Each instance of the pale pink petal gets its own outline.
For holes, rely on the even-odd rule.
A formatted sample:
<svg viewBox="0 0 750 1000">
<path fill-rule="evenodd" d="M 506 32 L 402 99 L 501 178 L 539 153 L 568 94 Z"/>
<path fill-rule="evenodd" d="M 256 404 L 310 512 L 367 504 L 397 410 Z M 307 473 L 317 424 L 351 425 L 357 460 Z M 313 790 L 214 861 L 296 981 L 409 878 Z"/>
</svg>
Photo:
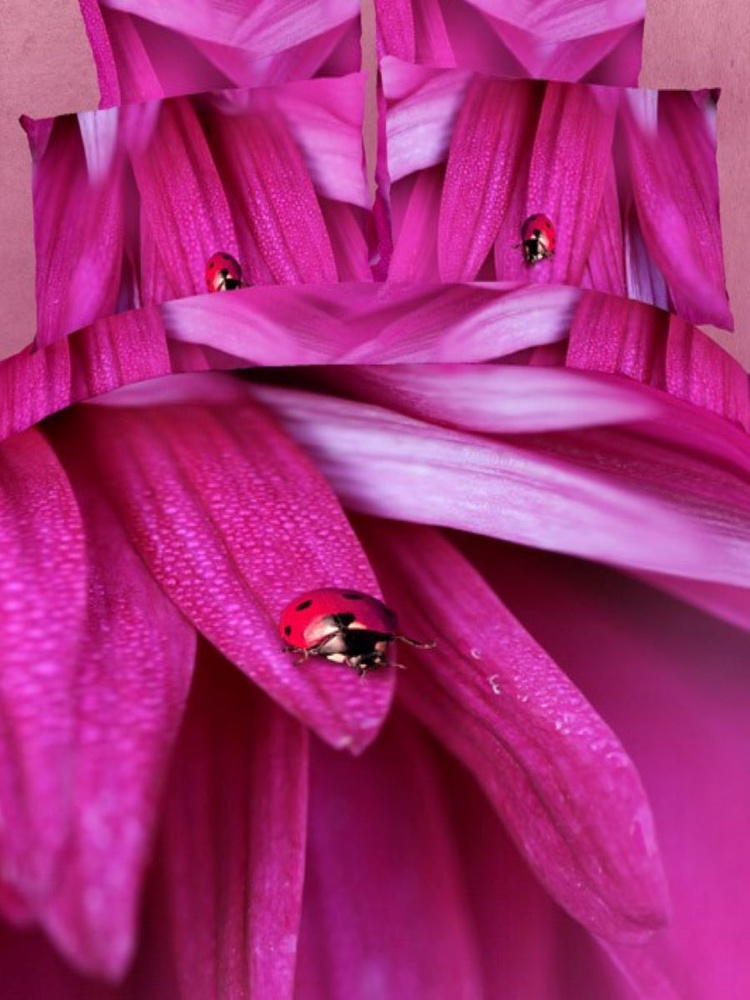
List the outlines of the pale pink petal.
<svg viewBox="0 0 750 1000">
<path fill-rule="evenodd" d="M 552 42 L 568 41 L 581 37 L 628 26 L 645 15 L 645 5 L 642 0 L 617 0 L 613 3 L 600 0 L 471 0 L 472 4 L 489 15 L 501 18 L 505 21 L 527 31 L 540 35 Z"/>
<path fill-rule="evenodd" d="M 388 174 L 393 182 L 415 171 L 433 166 L 445 160 L 457 118 L 471 77 L 466 71 L 442 72 L 408 65 L 390 57 L 381 62 L 381 72 L 384 94 L 388 103 L 386 125 Z"/>
<path fill-rule="evenodd" d="M 339 506 L 315 468 L 278 429 L 262 409 L 247 399 L 243 405 L 216 406 L 178 405 L 137 409 L 91 407 L 71 419 L 70 430 L 86 448 L 93 474 L 99 475 L 137 550 L 163 588 L 189 620 L 230 659 L 291 712 L 334 744 L 360 750 L 373 739 L 389 706 L 393 685 L 392 671 L 382 671 L 364 686 L 354 671 L 318 659 L 298 668 L 289 654 L 282 652 L 277 629 L 280 612 L 297 594 L 322 586 L 344 586 L 377 594 L 376 580 Z"/>
<path fill-rule="evenodd" d="M 328 232 L 340 283 L 353 281 L 368 282 L 373 281 L 373 271 L 369 266 L 370 253 L 366 233 L 370 216 L 358 207 L 341 201 L 319 198 L 321 209 L 327 224 Z"/>
<path fill-rule="evenodd" d="M 355 762 L 315 744 L 312 748 L 308 861 L 295 1000 L 351 1000 L 356 997 L 401 997 L 416 1000 L 480 1000 L 479 964 L 457 857 L 447 818 L 446 806 L 433 749 L 412 720 L 397 713 L 373 748 Z"/>
<path fill-rule="evenodd" d="M 306 730 L 264 696 L 213 651 L 203 649 L 187 715 L 177 752 L 165 806 L 162 836 L 156 863 L 163 946 L 173 952 L 181 1000 L 232 1000 L 244 996 L 291 997 L 301 910 L 306 838 L 308 767 Z"/>
<path fill-rule="evenodd" d="M 438 259 L 441 280 L 458 281 L 475 279 L 496 238 L 510 206 L 515 174 L 527 170 L 532 123 L 535 117 L 537 94 L 532 85 L 474 78 L 468 89 L 452 135 L 438 222 Z"/>
<path fill-rule="evenodd" d="M 70 439 L 63 424 L 55 426 L 54 441 L 74 485 L 83 516 L 87 547 L 88 609 L 67 691 L 60 685 L 58 697 L 68 696 L 73 722 L 68 745 L 60 749 L 60 765 L 54 774 L 69 804 L 56 823 L 65 838 L 64 861 L 55 884 L 39 915 L 49 934 L 74 965 L 90 974 L 120 978 L 134 953 L 142 877 L 149 858 L 160 795 L 190 681 L 195 650 L 195 632 L 164 595 L 133 550 L 118 521 L 101 497 L 78 441 Z"/>
<path fill-rule="evenodd" d="M 641 997 L 695 999 L 745 995 L 750 987 L 750 963 L 744 943 L 750 930 L 750 910 L 745 889 L 750 873 L 746 848 L 749 685 L 746 667 L 750 653 L 750 637 L 611 571 L 542 554 L 504 549 L 500 559 L 496 551 L 486 562 L 476 548 L 483 567 L 493 564 L 493 581 L 517 615 L 615 727 L 638 765 L 653 806 L 673 904 L 671 926 L 642 949 L 617 949 L 614 953 Z M 602 669 L 600 650 L 607 650 L 607 670 Z M 586 629 L 576 627 L 585 613 Z"/>
<path fill-rule="evenodd" d="M 742 585 L 750 584 L 750 499 L 741 474 L 730 470 L 719 477 L 711 457 L 693 461 L 687 452 L 675 456 L 655 438 L 613 430 L 529 436 L 521 446 L 432 425 L 378 407 L 290 390 L 253 386 L 248 389 L 277 415 L 290 435 L 308 452 L 345 505 L 363 513 L 461 529 L 638 569 Z"/>
<path fill-rule="evenodd" d="M 72 792 L 66 780 L 72 763 L 70 752 L 76 729 L 74 686 L 77 655 L 83 632 L 86 597 L 86 557 L 80 512 L 66 475 L 42 433 L 33 428 L 2 443 L 0 447 L 0 751 L 0 879 L 34 911 L 49 896 L 60 873 Z"/>
<path fill-rule="evenodd" d="M 610 175 L 613 135 L 619 96 L 617 91 L 566 84 L 548 83 L 546 90 L 529 163 L 525 218 L 536 213 L 547 214 L 554 222 L 557 233 L 557 244 L 553 260 L 529 269 L 527 280 L 580 284 L 593 242 L 598 239 L 601 231 L 600 210 L 605 185 Z"/>
<path fill-rule="evenodd" d="M 337 79 L 311 80 L 249 93 L 258 108 L 274 107 L 282 114 L 303 157 L 316 190 L 328 198 L 368 208 L 371 202 L 363 166 L 362 130 L 364 121 L 365 75 L 360 73 Z"/>
<path fill-rule="evenodd" d="M 692 323 L 711 323 L 732 329 L 733 323 L 726 292 L 719 217 L 715 130 L 714 123 L 686 92 L 634 92 L 628 94 L 629 112 L 623 116 L 631 166 L 629 173 L 641 230 L 650 255 L 664 276 L 676 310 Z"/>
<path fill-rule="evenodd" d="M 43 346 L 115 309 L 120 289 L 119 279 L 124 241 L 124 209 L 120 179 L 122 163 L 120 157 L 112 158 L 110 130 L 117 127 L 117 108 L 103 113 L 107 125 L 98 141 L 84 143 L 76 116 L 66 116 L 57 120 L 48 138 L 38 147 L 39 131 L 27 124 L 34 162 L 33 189 L 36 261 L 37 344 Z M 82 211 L 82 203 L 91 209 Z"/>
<path fill-rule="evenodd" d="M 624 942 L 641 940 L 666 921 L 667 897 L 650 810 L 636 770 L 617 738 L 556 665 L 507 610 L 468 562 L 434 530 L 409 526 L 379 528 L 373 523 L 359 530 L 378 569 L 391 605 L 399 608 L 405 633 L 422 635 L 437 627 L 438 650 L 413 654 L 414 664 L 399 683 L 398 695 L 443 744 L 468 766 L 505 822 L 508 832 L 541 882 L 561 905 L 592 931 Z"/>
<path fill-rule="evenodd" d="M 643 393 L 640 388 L 607 378 L 585 377 L 573 371 L 535 367 L 475 364 L 465 365 L 400 364 L 387 366 L 328 367 L 315 383 L 338 395 L 348 396 L 427 421 L 482 433 L 513 434 L 612 424 L 659 417 L 664 411 L 655 393 Z"/>
<path fill-rule="evenodd" d="M 274 282 L 287 284 L 305 282 L 334 282 L 338 280 L 333 251 L 313 185 L 303 159 L 282 116 L 268 112 L 217 116 L 212 122 L 211 137 L 238 230 L 241 258 L 246 259 L 258 256 Z M 248 280 L 257 280 L 251 265 L 248 269 Z"/>
</svg>

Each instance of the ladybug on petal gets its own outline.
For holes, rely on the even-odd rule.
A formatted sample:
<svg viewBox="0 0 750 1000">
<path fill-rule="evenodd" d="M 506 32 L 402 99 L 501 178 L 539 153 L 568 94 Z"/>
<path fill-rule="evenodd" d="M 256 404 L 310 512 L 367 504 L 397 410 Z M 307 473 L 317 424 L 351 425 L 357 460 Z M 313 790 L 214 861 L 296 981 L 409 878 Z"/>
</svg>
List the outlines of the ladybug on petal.
<svg viewBox="0 0 750 1000">
<path fill-rule="evenodd" d="M 557 237 L 554 225 L 550 219 L 545 214 L 535 214 L 528 217 L 524 222 L 521 228 L 522 242 L 516 246 L 522 247 L 525 261 L 527 265 L 533 265 L 545 259 L 551 259 L 554 255 Z"/>
<path fill-rule="evenodd" d="M 241 266 L 234 257 L 224 252 L 217 252 L 212 255 L 206 265 L 205 276 L 207 289 L 211 293 L 233 290 L 243 287 Z"/>
<path fill-rule="evenodd" d="M 356 669 L 362 678 L 370 670 L 389 665 L 389 648 L 392 643 L 400 641 L 418 648 L 435 648 L 435 642 L 422 642 L 397 634 L 397 618 L 393 611 L 376 598 L 360 591 L 331 588 L 323 588 L 301 594 L 285 608 L 280 618 L 279 632 L 285 643 L 282 651 L 299 653 L 298 666 L 314 655 Z"/>
</svg>

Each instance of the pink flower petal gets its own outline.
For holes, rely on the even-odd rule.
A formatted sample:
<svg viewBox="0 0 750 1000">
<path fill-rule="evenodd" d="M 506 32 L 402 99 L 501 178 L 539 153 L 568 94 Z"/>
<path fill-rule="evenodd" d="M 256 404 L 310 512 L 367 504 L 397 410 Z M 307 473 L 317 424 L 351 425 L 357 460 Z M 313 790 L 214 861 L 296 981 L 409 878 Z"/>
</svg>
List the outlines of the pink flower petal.
<svg viewBox="0 0 750 1000">
<path fill-rule="evenodd" d="M 652 802 L 673 903 L 671 926 L 641 949 L 612 949 L 639 996 L 661 999 L 743 996 L 750 987 L 750 963 L 744 941 L 750 929 L 750 914 L 744 889 L 750 875 L 746 844 L 747 804 L 748 715 L 750 696 L 746 666 L 750 652 L 750 637 L 608 570 L 550 556 L 507 549 L 491 556 L 496 584 L 517 615 L 615 727 L 638 764 Z M 608 669 L 602 670 L 601 649 L 607 650 Z M 585 613 L 586 629 L 577 627 Z"/>
<path fill-rule="evenodd" d="M 66 696 L 74 722 L 67 746 L 60 748 L 58 766 L 51 776 L 60 784 L 59 797 L 69 797 L 68 807 L 56 823 L 65 836 L 64 863 L 40 917 L 52 938 L 75 966 L 86 972 L 111 978 L 120 978 L 134 951 L 142 877 L 149 857 L 159 797 L 187 694 L 195 652 L 195 633 L 163 593 L 132 548 L 118 520 L 101 500 L 98 483 L 92 479 L 84 451 L 64 433 L 64 424 L 53 436 L 73 482 L 82 511 L 87 542 L 88 611 L 68 689 L 61 685 L 58 697 Z"/>
<path fill-rule="evenodd" d="M 0 448 L 0 748 L 0 879 L 35 910 L 53 890 L 62 859 L 71 804 L 71 790 L 66 780 L 70 765 L 70 747 L 75 737 L 74 683 L 77 655 L 83 632 L 86 600 L 86 558 L 80 513 L 65 472 L 41 433 L 34 428 L 3 442 Z"/>
<path fill-rule="evenodd" d="M 641 41 L 645 8 L 643 0 L 625 0 L 619 3 L 599 0 L 544 0 L 540 3 L 527 0 L 458 0 L 440 5 L 433 0 L 408 0 L 400 4 L 390 0 L 376 0 L 381 53 L 432 65 L 465 67 L 507 77 L 527 76 L 574 80 L 587 76 L 600 83 L 636 84 L 641 61 Z"/>
<path fill-rule="evenodd" d="M 616 940 L 638 941 L 666 922 L 666 892 L 650 810 L 636 770 L 612 732 L 560 670 L 497 599 L 479 575 L 437 532 L 408 526 L 378 529 L 371 525 L 360 531 L 379 569 L 391 605 L 400 609 L 407 634 L 423 634 L 437 623 L 439 649 L 429 655 L 415 653 L 416 664 L 399 684 L 399 697 L 450 751 L 468 766 L 503 819 L 510 835 L 535 873 L 556 900 L 591 930 Z"/>
<path fill-rule="evenodd" d="M 613 134 L 619 99 L 618 91 L 548 82 L 529 164 L 525 218 L 538 212 L 548 215 L 554 222 L 557 232 L 557 245 L 550 266 L 530 268 L 527 280 L 580 284 L 593 243 L 601 237 L 600 207 L 606 182 L 610 177 Z"/>
<path fill-rule="evenodd" d="M 156 864 L 163 945 L 172 946 L 182 1000 L 230 1000 L 245 996 L 291 997 L 296 957 L 296 943 L 301 913 L 307 819 L 307 731 L 266 698 L 212 651 L 204 648 L 177 754 L 165 807 L 164 828 Z"/>
<path fill-rule="evenodd" d="M 458 877 L 459 862 L 451 836 L 434 752 L 412 720 L 400 714 L 391 721 L 377 743 L 356 763 L 317 744 L 312 747 L 309 843 L 304 907 L 295 997 L 299 1000 L 349 1000 L 356 997 L 401 997 L 416 1000 L 480 1000 L 479 965 L 463 887 Z"/>
<path fill-rule="evenodd" d="M 735 360 L 702 332 L 676 317 L 639 303 L 630 303 L 612 296 L 588 294 L 582 296 L 570 329 L 566 364 L 575 368 L 622 374 L 660 389 L 675 397 L 725 417 L 747 429 L 750 425 L 750 399 L 747 374 Z"/>
<path fill-rule="evenodd" d="M 467 365 L 400 365 L 357 366 L 355 379 L 349 366 L 327 368 L 322 377 L 323 387 L 341 395 L 376 404 L 419 419 L 481 433 L 513 434 L 612 424 L 657 417 L 664 412 L 655 394 L 645 393 L 635 386 L 561 369 L 477 364 Z"/>
<path fill-rule="evenodd" d="M 611 161 L 607 168 L 599 211 L 581 284 L 585 287 L 609 293 L 623 298 L 629 296 L 646 301 L 655 302 L 651 295 L 630 291 L 626 286 L 624 250 L 624 244 L 617 189 L 617 181 L 614 161 Z"/>
<path fill-rule="evenodd" d="M 261 85 L 317 75 L 340 75 L 358 69 L 360 61 L 359 5 L 352 0 L 337 0 L 333 3 L 312 0 L 291 4 L 284 0 L 248 0 L 228 6 L 205 0 L 193 5 L 189 11 L 149 0 L 119 0 L 105 5 L 101 0 L 79 0 L 97 66 L 103 106 L 128 101 L 157 98 L 230 86 Z"/>
<path fill-rule="evenodd" d="M 205 269 L 208 258 L 219 248 L 237 256 L 239 252 L 232 214 L 213 157 L 194 107 L 187 99 L 173 99 L 160 105 L 158 125 L 149 143 L 133 151 L 131 159 L 144 214 L 151 226 L 158 257 L 152 261 L 143 260 L 164 271 L 177 294 L 187 296 L 205 291 Z M 149 287 L 149 275 L 142 273 L 141 282 L 144 289 Z"/>
<path fill-rule="evenodd" d="M 481 952 L 486 996 L 506 1000 L 527 1000 L 532 997 L 567 1000 L 634 1000 L 625 979 L 602 953 L 595 938 L 571 918 L 557 905 L 530 871 L 505 831 L 499 818 L 462 766 L 446 758 L 443 770 L 448 788 L 454 827 L 463 863 L 463 878 L 470 901 Z"/>
<path fill-rule="evenodd" d="M 176 405 L 134 410 L 92 406 L 71 419 L 70 432 L 76 434 L 142 558 L 180 611 L 230 659 L 291 712 L 333 744 L 360 750 L 374 738 L 391 701 L 394 672 L 385 670 L 363 685 L 354 671 L 319 660 L 298 668 L 289 654 L 282 652 L 277 630 L 279 614 L 295 595 L 320 586 L 352 587 L 377 594 L 376 580 L 339 506 L 314 467 L 277 428 L 263 410 L 247 399 L 244 405 L 206 406 Z"/>
<path fill-rule="evenodd" d="M 378 407 L 290 390 L 253 386 L 248 389 L 276 414 L 291 437 L 309 453 L 343 503 L 362 513 L 460 529 L 639 569 L 741 585 L 750 583 L 748 499 L 741 474 L 728 471 L 720 477 L 710 455 L 694 463 L 686 450 L 675 456 L 654 437 L 593 429 L 564 437 L 558 433 L 526 439 L 523 447 L 429 424 Z"/>
<path fill-rule="evenodd" d="M 121 168 L 120 159 L 115 160 L 112 174 L 97 169 L 87 157 L 76 117 L 66 116 L 57 120 L 47 140 L 39 148 L 35 142 L 41 135 L 30 123 L 26 123 L 34 159 L 33 184 L 36 260 L 37 344 L 41 346 L 114 310 L 120 289 L 119 279 L 124 239 L 123 204 L 121 186 L 117 181 Z M 117 109 L 102 113 L 116 129 Z M 91 212 L 81 211 L 81 203 L 88 199 Z"/>
<path fill-rule="evenodd" d="M 444 72 L 412 66 L 389 57 L 381 62 L 381 72 L 384 94 L 388 101 L 386 124 L 388 173 L 394 182 L 415 171 L 428 168 L 442 162 L 446 159 L 455 125 L 471 76 L 466 71 Z"/>
<path fill-rule="evenodd" d="M 641 229 L 650 255 L 665 277 L 676 310 L 692 323 L 710 323 L 732 329 L 733 323 L 726 292 L 719 218 L 714 117 L 706 115 L 689 94 L 676 92 L 659 94 L 656 108 L 657 94 L 633 92 L 629 95 L 630 113 L 625 116 L 625 128 L 631 165 L 630 176 Z"/>
<path fill-rule="evenodd" d="M 441 279 L 445 281 L 473 280 L 492 247 L 509 207 L 516 174 L 526 169 L 530 124 L 535 118 L 536 93 L 531 85 L 501 82 L 475 78 L 470 84 L 454 129 L 449 153 L 438 224 L 438 259 Z"/>
<path fill-rule="evenodd" d="M 239 221 L 241 256 L 259 255 L 274 282 L 283 283 L 338 281 L 333 252 L 313 186 L 301 155 L 283 118 L 268 113 L 216 117 L 212 134 L 234 217 Z M 248 233 L 254 246 L 248 246 Z"/>
<path fill-rule="evenodd" d="M 444 176 L 444 172 L 439 166 L 433 169 L 420 171 L 409 186 L 399 185 L 396 197 L 405 202 L 405 207 L 395 206 L 394 219 L 398 219 L 398 227 L 393 234 L 393 250 L 388 271 L 389 281 L 396 282 L 430 280 L 438 271 L 436 220 L 439 213 Z"/>
</svg>

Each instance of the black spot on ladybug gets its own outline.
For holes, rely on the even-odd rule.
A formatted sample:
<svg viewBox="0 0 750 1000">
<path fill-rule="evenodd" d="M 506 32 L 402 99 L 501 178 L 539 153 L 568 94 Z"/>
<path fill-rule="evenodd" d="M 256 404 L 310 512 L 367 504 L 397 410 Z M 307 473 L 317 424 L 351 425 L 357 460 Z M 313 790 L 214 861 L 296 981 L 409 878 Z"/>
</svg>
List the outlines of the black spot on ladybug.
<svg viewBox="0 0 750 1000">
<path fill-rule="evenodd" d="M 325 617 L 325 621 L 330 623 L 341 629 L 345 629 L 356 621 L 356 616 L 351 613 L 341 613 Z"/>
<path fill-rule="evenodd" d="M 296 611 L 301 611 L 305 610 L 311 606 L 313 600 L 307 600 L 296 606 Z"/>
<path fill-rule="evenodd" d="M 288 636 L 291 635 L 292 630 L 291 626 L 287 625 L 284 629 L 284 634 Z"/>
<path fill-rule="evenodd" d="M 362 595 L 354 592 L 342 592 L 342 597 L 351 600 L 363 600 Z"/>
</svg>

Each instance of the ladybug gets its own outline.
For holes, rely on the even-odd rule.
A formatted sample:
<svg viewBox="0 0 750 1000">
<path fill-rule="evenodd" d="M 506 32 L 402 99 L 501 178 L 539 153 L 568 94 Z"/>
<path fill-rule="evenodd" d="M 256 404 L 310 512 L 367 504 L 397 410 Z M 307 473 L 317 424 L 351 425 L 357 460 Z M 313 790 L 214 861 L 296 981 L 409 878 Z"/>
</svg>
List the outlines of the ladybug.
<svg viewBox="0 0 750 1000">
<path fill-rule="evenodd" d="M 206 284 L 208 291 L 212 293 L 238 289 L 244 286 L 241 268 L 236 259 L 226 252 L 217 252 L 212 255 L 207 263 L 205 273 Z"/>
<path fill-rule="evenodd" d="M 533 265 L 543 260 L 553 258 L 556 245 L 556 230 L 551 220 L 545 214 L 535 214 L 528 217 L 523 223 L 521 230 L 521 236 L 522 242 L 516 246 L 522 247 L 525 261 L 527 265 Z"/>
<path fill-rule="evenodd" d="M 314 655 L 335 663 L 344 664 L 357 670 L 362 678 L 370 670 L 389 665 L 389 645 L 397 640 L 419 648 L 435 648 L 435 642 L 422 642 L 397 634 L 397 618 L 394 612 L 376 598 L 360 591 L 334 588 L 323 588 L 304 593 L 295 598 L 283 611 L 279 624 L 279 633 L 284 641 L 283 652 L 298 652 L 302 657 L 295 662 L 299 665 Z"/>
</svg>

